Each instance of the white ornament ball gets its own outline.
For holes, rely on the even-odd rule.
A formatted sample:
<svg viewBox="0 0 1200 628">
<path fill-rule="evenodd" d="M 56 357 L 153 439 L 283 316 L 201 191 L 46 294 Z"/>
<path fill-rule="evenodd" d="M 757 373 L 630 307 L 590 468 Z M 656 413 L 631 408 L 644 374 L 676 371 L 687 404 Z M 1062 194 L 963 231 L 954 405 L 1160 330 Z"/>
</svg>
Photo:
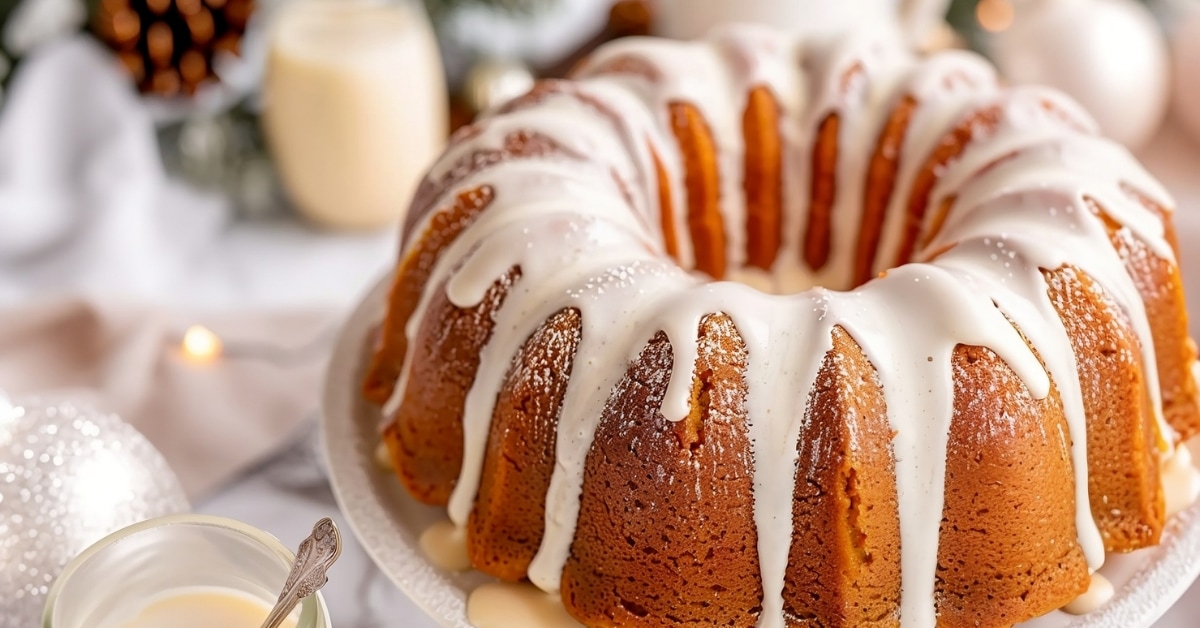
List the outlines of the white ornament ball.
<svg viewBox="0 0 1200 628">
<path fill-rule="evenodd" d="M 527 93 L 535 84 L 534 73 L 523 63 L 510 60 L 494 59 L 483 59 L 474 65 L 468 73 L 464 86 L 464 93 L 467 104 L 474 112 L 484 112 Z"/>
<path fill-rule="evenodd" d="M 30 399 L 11 404 L 0 394 L 0 593 L 0 628 L 27 628 L 40 625 L 47 591 L 64 566 L 81 551 L 112 532 L 146 519 L 189 511 L 189 505 L 180 483 L 158 451 L 135 429 L 115 415 L 101 413 L 70 403 Z"/>
<path fill-rule="evenodd" d="M 1071 96 L 1091 112 L 1105 135 L 1135 149 L 1145 145 L 1159 129 L 1168 105 L 1169 61 L 1165 38 L 1148 8 L 1131 0 L 1017 0 L 1015 19 L 1009 27 L 991 37 L 989 42 L 994 60 L 1002 75 L 1014 84 L 1039 84 L 1056 88 Z"/>
<path fill-rule="evenodd" d="M 1193 2 L 1178 24 L 1172 38 L 1172 59 L 1174 67 L 1173 96 L 1174 112 L 1176 117 L 1195 140 L 1200 141 L 1200 2 Z"/>
</svg>

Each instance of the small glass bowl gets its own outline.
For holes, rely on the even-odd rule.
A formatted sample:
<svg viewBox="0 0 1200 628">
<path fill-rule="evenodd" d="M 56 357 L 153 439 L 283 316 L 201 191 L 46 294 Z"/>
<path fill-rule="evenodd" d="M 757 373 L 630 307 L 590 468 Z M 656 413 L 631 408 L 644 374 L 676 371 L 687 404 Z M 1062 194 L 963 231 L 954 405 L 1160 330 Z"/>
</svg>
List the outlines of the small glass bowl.
<svg viewBox="0 0 1200 628">
<path fill-rule="evenodd" d="M 185 514 L 151 519 L 117 531 L 88 548 L 69 563 L 50 590 L 43 615 L 43 628 L 108 628 L 117 626 L 166 593 L 178 589 L 211 588 L 231 590 L 264 602 L 268 608 L 272 606 L 288 574 L 295 555 L 270 534 L 238 521 L 205 515 Z M 323 598 L 317 593 L 300 603 L 296 628 L 332 628 Z"/>
</svg>

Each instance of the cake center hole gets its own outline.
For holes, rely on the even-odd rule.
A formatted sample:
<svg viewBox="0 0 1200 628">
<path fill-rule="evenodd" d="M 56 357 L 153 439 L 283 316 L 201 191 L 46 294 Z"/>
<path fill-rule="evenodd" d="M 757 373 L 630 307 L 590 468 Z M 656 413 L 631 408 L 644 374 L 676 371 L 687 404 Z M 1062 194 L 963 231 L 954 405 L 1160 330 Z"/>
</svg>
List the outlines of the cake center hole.
<svg viewBox="0 0 1200 628">
<path fill-rule="evenodd" d="M 777 269 L 771 272 L 766 271 L 753 267 L 745 267 L 728 270 L 724 279 L 746 285 L 767 294 L 782 295 L 799 294 L 820 286 L 839 291 L 850 290 L 858 286 L 852 285 L 834 285 L 818 282 L 813 274 L 803 269 Z"/>
</svg>

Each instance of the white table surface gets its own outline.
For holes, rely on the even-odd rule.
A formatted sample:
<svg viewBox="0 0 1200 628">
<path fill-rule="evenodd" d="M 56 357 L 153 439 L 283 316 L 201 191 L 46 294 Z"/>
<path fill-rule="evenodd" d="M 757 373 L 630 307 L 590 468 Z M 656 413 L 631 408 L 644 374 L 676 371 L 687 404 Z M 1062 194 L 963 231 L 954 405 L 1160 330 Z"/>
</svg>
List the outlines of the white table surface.
<svg viewBox="0 0 1200 628">
<path fill-rule="evenodd" d="M 269 280 L 275 269 L 281 269 L 281 256 L 286 250 L 309 249 L 311 233 L 289 229 L 277 232 L 259 227 L 243 227 L 231 238 L 231 248 L 241 259 L 247 289 L 256 303 L 290 305 L 312 298 L 349 308 L 379 274 L 381 262 L 391 252 L 377 237 L 323 243 L 330 255 L 324 260 L 307 259 L 313 281 L 304 286 L 309 295 L 295 293 L 296 284 Z M 272 532 L 287 544 L 294 546 L 310 531 L 312 522 L 325 515 L 340 519 L 317 454 L 315 426 L 274 459 L 266 462 L 223 491 L 197 505 L 198 511 L 237 518 Z M 378 572 L 352 535 L 347 535 L 347 549 L 333 570 L 325 594 L 336 628 L 412 627 L 431 628 L 436 625 Z M 1141 156 L 1149 168 L 1174 194 L 1178 203 L 1177 219 L 1185 277 L 1193 277 L 1188 298 L 1190 308 L 1200 322 L 1200 146 L 1170 124 Z M 1196 584 L 1154 628 L 1194 628 L 1200 624 L 1200 584 Z M 256 245 L 266 241 L 271 254 L 260 264 L 251 263 Z M 1193 337 L 1200 331 L 1200 325 L 1193 323 Z M 262 291 L 252 289 L 260 277 Z M 350 530 L 342 519 L 342 530 Z"/>
</svg>

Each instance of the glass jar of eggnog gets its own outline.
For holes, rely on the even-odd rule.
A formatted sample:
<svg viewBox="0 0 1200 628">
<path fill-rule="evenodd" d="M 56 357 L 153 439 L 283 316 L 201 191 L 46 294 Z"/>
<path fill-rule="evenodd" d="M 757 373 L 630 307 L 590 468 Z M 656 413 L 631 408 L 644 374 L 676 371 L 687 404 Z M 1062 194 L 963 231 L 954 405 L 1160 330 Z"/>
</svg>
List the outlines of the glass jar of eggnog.
<svg viewBox="0 0 1200 628">
<path fill-rule="evenodd" d="M 263 92 L 263 122 L 269 149 L 287 194 L 299 213 L 321 225 L 338 229 L 366 229 L 401 222 L 420 178 L 443 148 L 447 138 L 449 109 L 445 80 L 436 39 L 422 4 L 416 0 L 300 0 L 284 4 L 272 22 Z"/>
<path fill-rule="evenodd" d="M 294 555 L 273 536 L 246 524 L 223 518 L 188 514 L 153 519 L 125 528 L 99 541 L 69 563 L 50 590 L 43 617 L 43 628 L 260 628 L 286 580 Z M 305 599 L 283 624 L 283 628 L 332 628 L 322 596 L 318 593 Z"/>
</svg>

